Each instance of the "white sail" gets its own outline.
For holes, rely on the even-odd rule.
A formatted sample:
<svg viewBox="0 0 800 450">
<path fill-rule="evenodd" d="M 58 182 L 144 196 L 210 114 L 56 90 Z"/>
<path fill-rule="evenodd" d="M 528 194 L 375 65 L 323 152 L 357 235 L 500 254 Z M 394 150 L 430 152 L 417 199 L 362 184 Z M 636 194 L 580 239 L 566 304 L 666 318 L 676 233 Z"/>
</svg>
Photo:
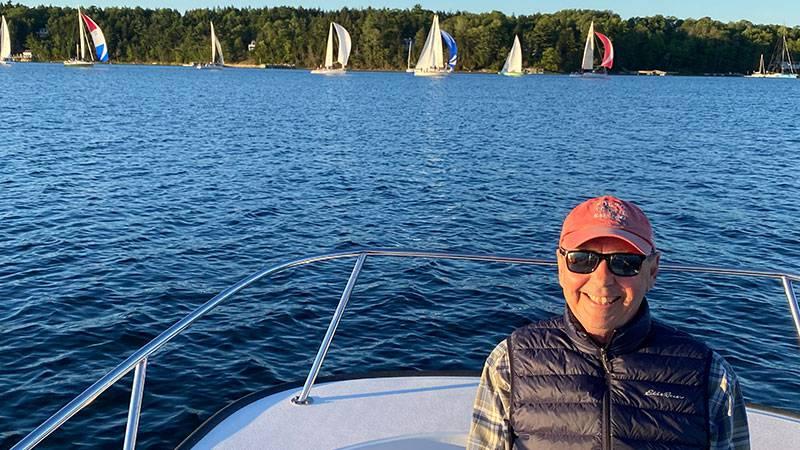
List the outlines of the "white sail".
<svg viewBox="0 0 800 450">
<path fill-rule="evenodd" d="M 416 71 L 434 71 L 444 69 L 444 60 L 441 34 L 439 24 L 438 15 L 434 15 L 432 26 L 429 32 L 416 67 Z"/>
<path fill-rule="evenodd" d="M 585 45 L 582 63 L 582 69 L 590 71 L 593 69 L 594 47 L 594 31 L 593 20 L 590 25 L 590 26 Z"/>
<path fill-rule="evenodd" d="M 333 38 L 334 28 L 332 22 L 329 27 L 329 32 L 327 40 L 325 61 L 323 66 L 328 69 L 332 68 L 333 64 Z"/>
<path fill-rule="evenodd" d="M 521 45 L 517 35 L 516 34 L 512 48 L 509 53 L 501 72 L 506 73 L 522 73 L 522 58 Z"/>
<path fill-rule="evenodd" d="M 2 61 L 10 59 L 11 55 L 10 34 L 8 26 L 4 15 L 0 21 L 0 61 Z"/>
<path fill-rule="evenodd" d="M 84 29 L 84 25 L 81 16 L 80 7 L 78 10 L 79 38 L 80 42 L 80 60 L 86 60 L 86 35 Z"/>
<path fill-rule="evenodd" d="M 214 62 L 220 65 L 224 65 L 224 58 L 221 46 L 219 39 L 215 37 L 215 42 L 217 53 L 217 58 Z"/>
<path fill-rule="evenodd" d="M 348 62 L 352 44 L 350 36 L 348 32 L 345 28 L 338 24 L 332 22 L 332 24 L 336 31 L 339 42 L 338 55 L 338 61 L 344 69 Z"/>
<path fill-rule="evenodd" d="M 222 51 L 221 45 L 215 33 L 213 22 L 210 22 L 211 32 L 211 42 L 212 54 L 211 65 L 224 65 L 224 59 Z"/>
</svg>

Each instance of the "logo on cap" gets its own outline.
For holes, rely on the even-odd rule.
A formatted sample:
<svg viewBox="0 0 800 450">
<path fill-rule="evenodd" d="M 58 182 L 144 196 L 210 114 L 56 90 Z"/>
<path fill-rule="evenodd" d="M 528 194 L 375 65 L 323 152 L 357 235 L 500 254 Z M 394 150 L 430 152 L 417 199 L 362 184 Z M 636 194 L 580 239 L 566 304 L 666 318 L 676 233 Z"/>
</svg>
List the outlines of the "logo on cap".
<svg viewBox="0 0 800 450">
<path fill-rule="evenodd" d="M 628 214 L 623 203 L 619 201 L 613 201 L 617 199 L 604 198 L 601 202 L 597 204 L 594 218 L 602 219 L 606 219 L 615 223 L 621 226 L 627 226 Z"/>
</svg>

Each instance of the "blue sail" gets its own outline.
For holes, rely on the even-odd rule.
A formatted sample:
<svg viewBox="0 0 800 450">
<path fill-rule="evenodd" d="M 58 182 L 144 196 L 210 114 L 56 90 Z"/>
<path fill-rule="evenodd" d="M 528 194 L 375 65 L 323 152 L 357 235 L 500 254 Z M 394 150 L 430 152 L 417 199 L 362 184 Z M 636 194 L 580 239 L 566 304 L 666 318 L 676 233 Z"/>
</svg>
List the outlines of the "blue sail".
<svg viewBox="0 0 800 450">
<path fill-rule="evenodd" d="M 449 54 L 448 67 L 448 71 L 453 71 L 456 65 L 457 61 L 457 45 L 455 40 L 450 34 L 443 30 L 441 30 L 441 34 L 448 48 Z"/>
</svg>

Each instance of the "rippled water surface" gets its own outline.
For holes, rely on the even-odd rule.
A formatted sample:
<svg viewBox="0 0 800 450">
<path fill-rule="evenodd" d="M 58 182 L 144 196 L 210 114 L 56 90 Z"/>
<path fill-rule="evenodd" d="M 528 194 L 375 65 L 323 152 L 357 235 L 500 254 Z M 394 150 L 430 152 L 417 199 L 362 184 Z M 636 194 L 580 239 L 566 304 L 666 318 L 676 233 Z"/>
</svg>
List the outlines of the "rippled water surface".
<svg viewBox="0 0 800 450">
<path fill-rule="evenodd" d="M 124 358 L 219 291 L 261 268 L 304 255 L 370 246 L 553 257 L 561 220 L 572 206 L 587 197 L 609 192 L 635 201 L 650 215 L 665 264 L 709 265 L 800 272 L 800 180 L 800 110 L 791 104 L 800 94 L 799 81 L 732 78 L 613 77 L 607 80 L 583 80 L 557 76 L 506 77 L 458 74 L 444 79 L 420 79 L 401 73 L 353 73 L 339 77 L 318 77 L 299 71 L 234 70 L 202 71 L 185 68 L 113 66 L 79 70 L 44 64 L 19 64 L 0 72 L 0 294 L 0 449 L 10 446 Z M 393 259 L 367 262 L 321 375 L 396 369 L 478 369 L 492 347 L 518 325 L 560 312 L 563 301 L 552 269 Z M 302 268 L 260 284 L 221 306 L 155 355 L 149 364 L 139 441 L 144 448 L 173 447 L 213 413 L 234 399 L 277 383 L 304 378 L 352 266 L 353 260 Z M 747 400 L 800 411 L 800 350 L 779 282 L 663 274 L 649 297 L 656 316 L 706 339 L 733 363 L 744 382 Z M 44 442 L 46 447 L 121 447 L 131 379 L 130 374 Z"/>
</svg>

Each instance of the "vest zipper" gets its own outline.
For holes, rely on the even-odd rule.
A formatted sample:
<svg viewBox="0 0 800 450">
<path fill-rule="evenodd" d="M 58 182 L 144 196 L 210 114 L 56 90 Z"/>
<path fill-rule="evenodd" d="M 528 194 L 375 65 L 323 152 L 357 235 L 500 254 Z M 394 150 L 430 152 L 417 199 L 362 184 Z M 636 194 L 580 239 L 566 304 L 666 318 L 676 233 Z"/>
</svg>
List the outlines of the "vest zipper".
<svg viewBox="0 0 800 450">
<path fill-rule="evenodd" d="M 600 360 L 606 375 L 607 389 L 603 401 L 603 422 L 602 426 L 604 431 L 604 442 L 603 449 L 612 450 L 611 416 L 611 400 L 610 402 L 611 390 L 612 372 L 608 356 L 606 347 L 600 347 Z"/>
</svg>

